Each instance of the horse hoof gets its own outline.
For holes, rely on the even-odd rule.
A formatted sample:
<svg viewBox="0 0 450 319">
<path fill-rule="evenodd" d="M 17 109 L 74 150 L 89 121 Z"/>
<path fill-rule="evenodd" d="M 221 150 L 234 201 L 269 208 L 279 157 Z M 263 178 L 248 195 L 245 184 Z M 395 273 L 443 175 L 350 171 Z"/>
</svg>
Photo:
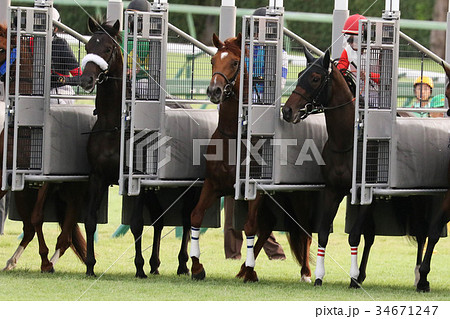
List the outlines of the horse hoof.
<svg viewBox="0 0 450 319">
<path fill-rule="evenodd" d="M 416 292 L 422 293 L 426 293 L 430 292 L 430 286 L 428 281 L 426 281 L 425 284 L 422 284 L 419 282 L 416 289 Z"/>
<path fill-rule="evenodd" d="M 259 281 L 257 275 L 257 273 L 255 272 L 253 267 L 246 267 L 245 275 L 244 278 L 243 282 L 245 283 L 250 282 L 257 282 Z"/>
<path fill-rule="evenodd" d="M 47 269 L 41 269 L 41 273 L 48 273 L 52 274 L 56 271 L 55 270 L 53 266 L 51 268 Z"/>
<path fill-rule="evenodd" d="M 144 279 L 148 278 L 146 274 L 143 272 L 138 272 L 140 273 L 136 273 L 135 277 L 140 279 Z"/>
<path fill-rule="evenodd" d="M 241 266 L 240 270 L 236 276 L 236 278 L 243 278 L 245 274 L 246 270 L 245 264 L 244 262 Z"/>
<path fill-rule="evenodd" d="M 312 281 L 311 282 L 311 278 L 310 276 L 302 275 L 301 278 L 301 282 L 311 283 Z"/>
<path fill-rule="evenodd" d="M 177 270 L 177 275 L 189 275 L 189 269 L 185 266 L 179 266 Z"/>
<path fill-rule="evenodd" d="M 202 267 L 202 270 L 198 273 L 196 274 L 194 273 L 193 272 L 191 276 L 192 280 L 204 280 L 204 279 L 206 275 L 206 273 L 204 269 Z"/>
<path fill-rule="evenodd" d="M 364 281 L 366 277 L 366 275 L 362 275 L 360 272 L 360 276 L 359 274 L 357 281 L 359 284 L 362 284 Z"/>
<path fill-rule="evenodd" d="M 158 269 L 154 270 L 152 270 L 151 269 L 150 274 L 155 275 L 159 275 L 160 274 Z"/>
<path fill-rule="evenodd" d="M 95 273 L 92 271 L 86 271 L 86 276 L 89 277 L 96 277 Z"/>
<path fill-rule="evenodd" d="M 353 278 L 352 277 L 350 283 L 349 288 L 353 288 L 356 289 L 361 288 L 361 287 L 357 280 Z"/>
<path fill-rule="evenodd" d="M 314 285 L 316 287 L 321 287 L 322 285 L 322 280 L 320 279 L 316 279 Z"/>
</svg>

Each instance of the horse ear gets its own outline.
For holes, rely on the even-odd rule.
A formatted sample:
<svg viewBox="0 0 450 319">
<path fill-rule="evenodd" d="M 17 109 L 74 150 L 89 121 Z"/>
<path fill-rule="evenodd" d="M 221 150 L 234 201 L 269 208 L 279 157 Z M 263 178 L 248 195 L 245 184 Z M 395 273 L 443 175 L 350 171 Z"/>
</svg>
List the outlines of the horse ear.
<svg viewBox="0 0 450 319">
<path fill-rule="evenodd" d="M 224 45 L 224 43 L 223 42 L 219 40 L 218 36 L 214 33 L 213 36 L 213 43 L 216 48 L 221 49 Z"/>
<path fill-rule="evenodd" d="M 119 33 L 120 29 L 120 21 L 118 20 L 117 19 L 113 26 L 113 30 L 114 29 L 116 33 L 114 34 L 117 35 Z"/>
<path fill-rule="evenodd" d="M 307 60 L 308 65 L 309 64 L 312 63 L 315 59 L 312 54 L 311 54 L 307 48 L 305 48 L 305 56 Z"/>
<path fill-rule="evenodd" d="M 89 16 L 88 23 L 88 28 L 91 33 L 95 33 L 98 29 L 98 23 L 97 23 L 90 17 Z"/>
<path fill-rule="evenodd" d="M 241 32 L 240 34 L 239 32 L 236 38 L 235 43 L 239 48 L 241 48 L 242 36 Z"/>
<path fill-rule="evenodd" d="M 450 65 L 447 63 L 443 61 L 442 62 L 442 66 L 444 69 L 446 73 L 448 79 L 450 80 Z"/>
<path fill-rule="evenodd" d="M 330 54 L 329 50 L 327 50 L 324 55 L 323 60 L 323 67 L 327 69 L 328 69 L 330 62 Z"/>
</svg>

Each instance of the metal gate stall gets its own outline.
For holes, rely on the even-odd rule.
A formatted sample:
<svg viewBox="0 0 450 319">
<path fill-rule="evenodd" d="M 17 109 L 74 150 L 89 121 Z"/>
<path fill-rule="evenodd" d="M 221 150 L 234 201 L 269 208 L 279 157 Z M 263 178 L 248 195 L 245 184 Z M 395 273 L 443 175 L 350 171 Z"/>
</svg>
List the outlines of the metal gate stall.
<svg viewBox="0 0 450 319">
<path fill-rule="evenodd" d="M 92 102 L 88 105 L 77 104 L 71 105 L 52 104 L 56 100 L 70 98 L 75 104 L 78 100 L 93 99 L 93 95 L 74 94 L 69 96 L 65 94 L 51 94 L 52 82 L 52 55 L 58 54 L 52 46 L 54 28 L 51 5 L 43 7 L 8 7 L 8 39 L 7 60 L 5 94 L 4 147 L 3 151 L 2 190 L 22 191 L 27 184 L 39 186 L 44 182 L 68 182 L 87 181 L 89 167 L 85 150 L 88 136 L 82 134 L 90 131 L 95 121 L 93 114 L 94 107 Z M 54 22 L 62 29 L 68 30 L 78 38 L 64 34 L 73 49 L 78 47 L 77 58 L 81 59 L 84 55 L 84 46 L 79 42 L 85 40 L 74 31 L 60 23 Z M 46 209 L 45 221 L 57 221 L 54 209 Z M 101 223 L 106 222 L 106 198 L 102 206 L 100 219 Z M 15 51 L 15 62 L 10 60 L 12 51 Z M 11 219 L 15 217 L 13 205 Z"/>
<path fill-rule="evenodd" d="M 155 189 L 163 210 L 167 212 L 164 217 L 165 225 L 182 225 L 180 211 L 183 207 L 178 200 L 187 188 L 201 185 L 205 171 L 205 159 L 201 155 L 217 125 L 217 110 L 185 109 L 186 106 L 209 103 L 204 100 L 206 81 L 210 75 L 209 56 L 215 52 L 168 23 L 168 9 L 167 4 L 153 5 L 151 13 L 126 11 L 125 16 L 124 44 L 124 76 L 122 110 L 121 139 L 121 156 L 119 190 L 123 197 L 123 224 L 128 224 L 137 196 L 148 188 Z M 220 227 L 219 202 L 218 200 L 205 220 L 204 227 Z M 150 225 L 149 214 L 145 213 L 145 224 Z M 168 43 L 169 37 L 176 42 Z M 179 108 L 168 108 L 173 105 Z"/>
</svg>

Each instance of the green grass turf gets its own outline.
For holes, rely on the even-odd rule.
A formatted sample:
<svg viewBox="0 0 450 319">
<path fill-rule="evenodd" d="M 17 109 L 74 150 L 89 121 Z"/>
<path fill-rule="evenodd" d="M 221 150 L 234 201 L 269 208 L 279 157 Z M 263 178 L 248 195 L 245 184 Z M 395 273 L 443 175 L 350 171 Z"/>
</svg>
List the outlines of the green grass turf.
<svg viewBox="0 0 450 319">
<path fill-rule="evenodd" d="M 223 250 L 223 229 L 210 229 L 201 236 L 201 261 L 205 267 L 207 278 L 200 282 L 192 281 L 189 276 L 176 276 L 177 258 L 180 242 L 171 226 L 164 229 L 163 234 L 169 234 L 162 239 L 160 275 L 142 279 L 135 278 L 133 237 L 129 231 L 124 237 L 113 239 L 111 235 L 120 223 L 121 201 L 116 186 L 110 192 L 109 224 L 99 226 L 99 240 L 96 246 L 97 263 L 95 267 L 97 278 L 85 278 L 85 268 L 69 249 L 56 265 L 54 274 L 41 274 L 37 243 L 36 239 L 30 244 L 19 261 L 17 268 L 9 272 L 0 272 L 0 300 L 190 300 L 373 300 L 450 300 L 450 244 L 447 238 L 441 239 L 437 246 L 432 262 L 432 270 L 429 276 L 432 292 L 427 294 L 416 294 L 413 284 L 416 248 L 405 237 L 377 237 L 371 255 L 364 289 L 355 290 L 347 288 L 349 283 L 348 272 L 350 260 L 350 251 L 344 231 L 345 204 L 341 205 L 334 226 L 335 232 L 331 235 L 327 249 L 326 274 L 323 287 L 317 288 L 310 284 L 300 282 L 299 268 L 290 254 L 286 238 L 282 233 L 276 233 L 276 237 L 285 249 L 287 257 L 286 261 L 269 261 L 263 252 L 255 263 L 260 282 L 246 284 L 234 277 L 243 261 L 225 260 Z M 4 265 L 15 250 L 19 242 L 17 238 L 21 232 L 21 223 L 7 220 L 5 235 L 0 236 L 0 260 Z M 56 224 L 49 223 L 44 226 L 47 243 L 52 254 L 59 230 Z M 151 228 L 146 227 L 143 248 L 151 245 Z M 145 271 L 149 271 L 150 248 L 143 254 L 146 260 Z M 315 233 L 311 252 L 316 253 L 317 246 Z"/>
</svg>

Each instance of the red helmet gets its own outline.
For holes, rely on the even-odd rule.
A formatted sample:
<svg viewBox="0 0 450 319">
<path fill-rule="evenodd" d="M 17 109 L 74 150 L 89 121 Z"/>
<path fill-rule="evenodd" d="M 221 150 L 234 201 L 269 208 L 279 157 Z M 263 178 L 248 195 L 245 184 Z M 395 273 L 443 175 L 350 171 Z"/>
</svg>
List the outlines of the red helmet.
<svg viewBox="0 0 450 319">
<path fill-rule="evenodd" d="M 359 20 L 366 20 L 366 17 L 363 16 L 359 14 L 355 14 L 350 16 L 349 16 L 344 25 L 344 27 L 342 33 L 348 34 L 352 34 L 357 35 L 358 33 L 359 24 Z"/>
</svg>

